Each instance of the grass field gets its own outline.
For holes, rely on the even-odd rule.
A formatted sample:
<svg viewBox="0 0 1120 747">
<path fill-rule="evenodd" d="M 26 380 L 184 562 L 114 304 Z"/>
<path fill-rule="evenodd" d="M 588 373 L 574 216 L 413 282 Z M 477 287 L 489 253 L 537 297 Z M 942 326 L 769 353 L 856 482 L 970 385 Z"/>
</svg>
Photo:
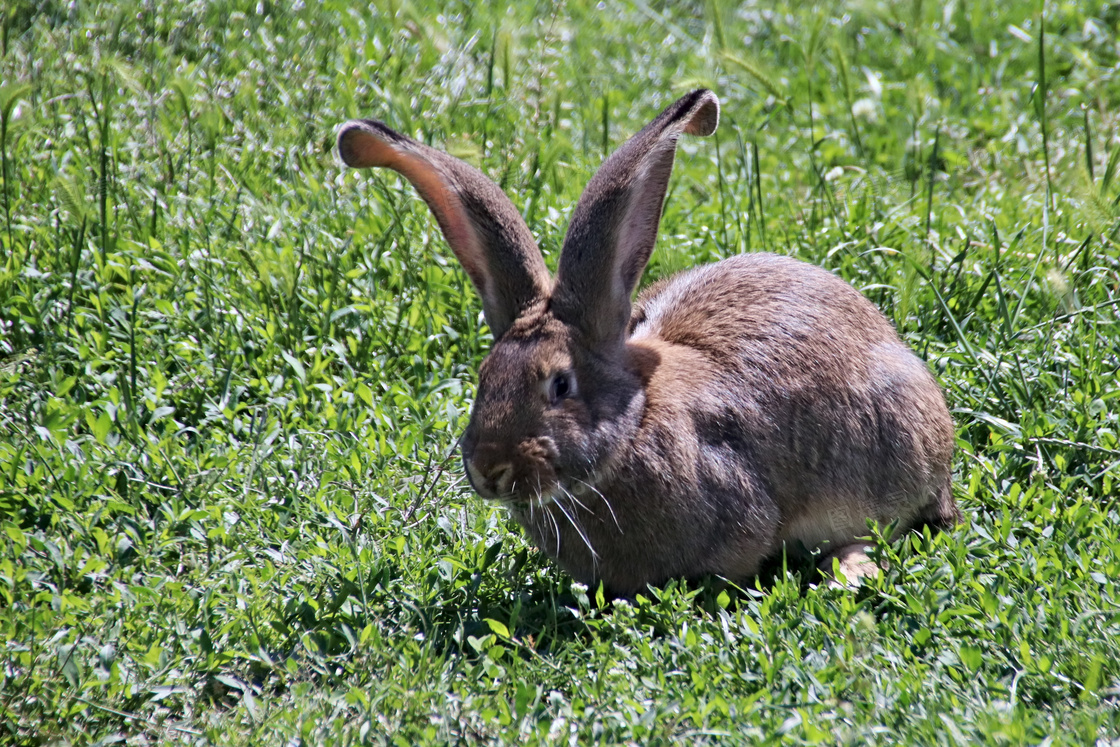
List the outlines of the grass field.
<svg viewBox="0 0 1120 747">
<path fill-rule="evenodd" d="M 267 2 L 16 3 L 0 10 L 0 210 L 0 744 L 807 744 L 1120 744 L 1120 442 L 1120 5 L 1114 2 L 927 2 L 603 3 Z M 477 164 L 512 195 L 553 267 L 573 203 L 603 157 L 686 89 L 712 87 L 724 105 L 716 137 L 682 142 L 657 248 L 644 280 L 740 252 L 773 250 L 828 267 L 868 294 L 937 373 L 956 421 L 955 491 L 966 520 L 955 532 L 878 546 L 890 569 L 854 592 L 811 585 L 807 569 L 779 567 L 746 590 L 673 585 L 615 605 L 548 565 L 506 516 L 470 493 L 454 451 L 490 339 L 477 298 L 412 187 L 393 174 L 344 172 L 332 150 L 338 123 L 369 115 Z"/>
</svg>

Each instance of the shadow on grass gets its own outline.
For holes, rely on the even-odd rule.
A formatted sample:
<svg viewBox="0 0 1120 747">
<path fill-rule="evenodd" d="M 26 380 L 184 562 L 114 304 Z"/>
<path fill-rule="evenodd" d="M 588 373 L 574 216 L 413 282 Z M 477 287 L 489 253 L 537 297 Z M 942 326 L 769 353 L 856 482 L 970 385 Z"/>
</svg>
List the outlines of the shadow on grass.
<svg viewBox="0 0 1120 747">
<path fill-rule="evenodd" d="M 628 599 L 611 598 L 600 589 L 583 587 L 529 551 L 523 550 L 487 568 L 465 569 L 447 578 L 434 569 L 422 580 L 396 563 L 369 570 L 363 577 L 365 592 L 352 580 L 339 577 L 320 591 L 318 607 L 307 602 L 285 610 L 277 609 L 278 618 L 261 622 L 284 635 L 286 642 L 252 663 L 250 681 L 260 687 L 276 689 L 301 678 L 341 683 L 361 669 L 372 675 L 410 646 L 430 661 L 458 660 L 467 664 L 479 661 L 496 645 L 523 659 L 555 662 L 562 651 L 593 646 L 629 627 L 653 639 L 678 634 L 682 623 L 698 617 L 745 612 L 765 599 L 793 606 L 824 580 L 809 553 L 787 553 L 767 560 L 756 577 L 738 584 L 713 576 L 692 580 L 674 580 Z M 863 587 L 853 593 L 862 600 L 875 595 L 874 588 Z M 220 696 L 224 688 L 219 683 L 214 692 Z"/>
</svg>

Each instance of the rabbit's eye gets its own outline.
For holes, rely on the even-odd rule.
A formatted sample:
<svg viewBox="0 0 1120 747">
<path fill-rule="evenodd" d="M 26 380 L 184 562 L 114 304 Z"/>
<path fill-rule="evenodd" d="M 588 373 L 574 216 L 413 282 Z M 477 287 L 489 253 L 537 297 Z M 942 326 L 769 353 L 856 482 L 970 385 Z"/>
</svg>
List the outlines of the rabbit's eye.
<svg viewBox="0 0 1120 747">
<path fill-rule="evenodd" d="M 549 398 L 551 403 L 555 405 L 561 400 L 571 395 L 574 389 L 574 378 L 570 372 L 560 372 L 553 375 L 549 387 Z"/>
</svg>

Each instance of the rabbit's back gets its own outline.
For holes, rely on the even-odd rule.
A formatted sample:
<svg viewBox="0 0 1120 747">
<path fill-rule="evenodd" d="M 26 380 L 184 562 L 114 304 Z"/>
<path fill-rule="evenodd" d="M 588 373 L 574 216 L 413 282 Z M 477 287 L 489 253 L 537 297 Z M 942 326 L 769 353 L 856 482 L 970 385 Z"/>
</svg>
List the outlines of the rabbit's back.
<svg viewBox="0 0 1120 747">
<path fill-rule="evenodd" d="M 643 293 L 634 310 L 630 343 L 687 347 L 698 354 L 704 369 L 693 385 L 670 377 L 651 377 L 649 396 L 652 403 L 678 397 L 678 410 L 687 412 L 702 455 L 707 450 L 713 464 L 733 460 L 741 470 L 749 471 L 765 496 L 757 496 L 779 513 L 777 540 L 812 548 L 824 543 L 841 544 L 866 533 L 866 520 L 899 521 L 901 530 L 921 523 L 948 524 L 957 518 L 948 483 L 953 430 L 942 393 L 923 362 L 902 343 L 886 318 L 854 288 L 825 270 L 789 258 L 767 254 L 747 254 L 681 273 Z"/>
</svg>

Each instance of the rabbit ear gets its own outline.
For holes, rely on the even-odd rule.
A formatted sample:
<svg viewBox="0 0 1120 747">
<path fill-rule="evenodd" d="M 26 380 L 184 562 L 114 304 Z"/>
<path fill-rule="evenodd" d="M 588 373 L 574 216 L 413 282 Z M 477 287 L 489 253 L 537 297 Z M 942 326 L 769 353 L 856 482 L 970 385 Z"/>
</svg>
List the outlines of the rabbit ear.
<svg viewBox="0 0 1120 747">
<path fill-rule="evenodd" d="M 575 210 L 562 249 L 551 308 L 560 319 L 579 328 L 592 344 L 609 347 L 621 343 L 630 317 L 630 297 L 653 250 L 678 138 L 683 133 L 706 136 L 715 131 L 719 117 L 719 99 L 709 90 L 696 90 L 675 102 L 607 159 L 586 187 Z"/>
<path fill-rule="evenodd" d="M 550 278 L 542 256 L 527 226 L 501 189 L 476 169 L 457 159 L 406 137 L 373 120 L 353 120 L 342 125 L 338 137 L 338 149 L 344 163 L 353 168 L 386 167 L 396 171 L 408 179 L 432 211 L 448 243 L 481 297 L 486 320 L 497 340 L 520 314 L 548 298 Z"/>
</svg>

